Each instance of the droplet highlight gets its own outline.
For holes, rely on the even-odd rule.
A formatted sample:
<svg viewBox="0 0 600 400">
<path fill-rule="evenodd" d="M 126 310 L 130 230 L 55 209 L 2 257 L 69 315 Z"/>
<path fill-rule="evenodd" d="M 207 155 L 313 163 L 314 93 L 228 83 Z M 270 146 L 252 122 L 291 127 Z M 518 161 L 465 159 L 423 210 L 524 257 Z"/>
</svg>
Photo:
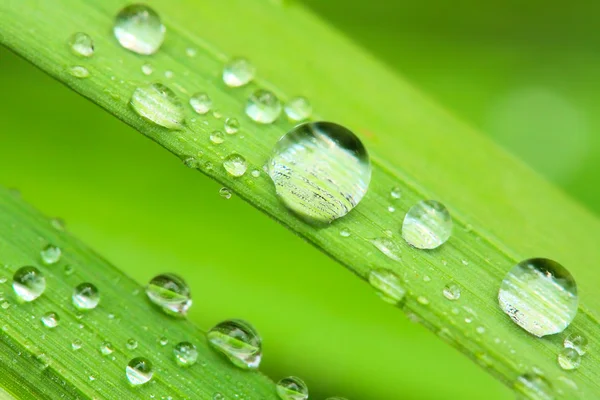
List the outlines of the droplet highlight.
<svg viewBox="0 0 600 400">
<path fill-rule="evenodd" d="M 154 10 L 147 6 L 142 4 L 134 4 L 124 8 L 117 14 L 114 25 L 113 31 L 116 38 L 122 47 L 141 55 L 148 55 L 156 53 L 161 46 L 164 40 L 166 29 L 159 16 Z"/>
<path fill-rule="evenodd" d="M 209 331 L 207 335 L 210 345 L 215 349 L 226 356 L 235 366 L 244 369 L 258 369 L 262 356 L 262 346 L 261 339 L 254 327 L 245 321 L 237 320 L 229 320 L 219 323 Z"/>
<path fill-rule="evenodd" d="M 409 245 L 419 249 L 434 249 L 445 243 L 451 236 L 453 224 L 450 214 L 444 205 L 434 200 L 421 201 L 410 208 L 405 217 L 402 228 L 402 236 Z"/>
</svg>

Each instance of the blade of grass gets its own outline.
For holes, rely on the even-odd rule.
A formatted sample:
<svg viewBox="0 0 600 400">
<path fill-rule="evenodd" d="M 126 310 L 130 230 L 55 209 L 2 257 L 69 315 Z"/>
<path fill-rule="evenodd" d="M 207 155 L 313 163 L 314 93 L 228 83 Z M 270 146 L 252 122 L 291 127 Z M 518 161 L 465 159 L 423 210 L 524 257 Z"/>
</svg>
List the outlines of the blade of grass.
<svg viewBox="0 0 600 400">
<path fill-rule="evenodd" d="M 437 332 L 449 332 L 453 344 L 510 386 L 520 374 L 537 366 L 562 390 L 564 398 L 583 398 L 597 395 L 600 370 L 596 353 L 587 354 L 581 369 L 569 376 L 580 388 L 560 387 L 562 372 L 555 361 L 564 335 L 537 340 L 519 329 L 498 309 L 496 298 L 499 282 L 507 270 L 519 260 L 533 256 L 551 257 L 566 265 L 578 281 L 582 302 L 572 329 L 583 332 L 595 344 L 599 331 L 597 320 L 600 298 L 594 294 L 600 278 L 593 267 L 600 254 L 596 239 L 600 236 L 599 221 L 520 163 L 474 131 L 436 106 L 407 84 L 294 3 L 284 7 L 270 2 L 233 0 L 181 6 L 167 1 L 152 2 L 167 23 L 168 38 L 160 53 L 147 59 L 122 50 L 109 32 L 114 14 L 124 3 L 116 0 L 92 3 L 75 0 L 63 0 L 31 12 L 31 2 L 8 3 L 0 29 L 8 46 L 183 159 L 197 157 L 201 171 L 232 188 L 236 193 L 287 226 L 365 279 L 372 267 L 387 267 L 404 277 L 410 295 L 403 309 Z M 234 151 L 245 156 L 253 168 L 261 169 L 273 144 L 292 125 L 282 120 L 271 126 L 257 126 L 242 114 L 246 97 L 258 85 L 272 89 L 284 99 L 300 93 L 309 97 L 320 115 L 354 128 L 363 138 L 372 155 L 374 171 L 370 192 L 357 209 L 344 219 L 322 229 L 311 228 L 286 211 L 276 199 L 267 177 L 231 179 L 220 166 L 222 158 Z M 175 133 L 145 123 L 127 105 L 136 84 L 156 80 L 170 85 L 185 101 L 194 91 L 207 91 L 223 115 L 237 117 L 242 123 L 242 132 L 219 146 L 211 146 L 207 135 L 213 130 L 222 128 L 222 119 L 209 117 Z M 455 235 L 445 247 L 433 252 L 416 251 L 395 238 L 403 253 L 402 263 L 392 261 L 376 250 L 369 242 L 389 229 L 397 236 L 404 212 L 417 200 L 433 197 L 447 204 L 455 218 Z M 218 77 L 226 56 L 216 48 L 225 49 L 228 54 L 242 54 L 256 61 L 263 79 L 247 88 L 233 90 L 225 88 Z M 75 31 L 85 31 L 96 40 L 97 53 L 90 61 L 77 60 L 66 50 L 66 39 Z M 453 305 L 442 297 L 442 287 L 451 280 L 463 287 L 461 300 Z M 68 74 L 67 67 L 82 63 L 92 72 L 90 77 L 79 81 Z M 389 215 L 390 189 L 399 185 L 403 197 L 394 204 L 398 212 Z M 155 77 L 144 77 L 139 69 L 144 62 L 153 63 Z M 345 227 L 353 233 L 350 238 L 341 238 L 338 232 Z M 198 50 L 194 58 L 186 55 L 187 47 Z M 168 80 L 161 76 L 169 69 L 175 77 Z M 428 304 L 417 301 L 418 296 L 428 298 Z M 487 333 L 478 335 L 476 327 L 483 327 Z"/>
</svg>

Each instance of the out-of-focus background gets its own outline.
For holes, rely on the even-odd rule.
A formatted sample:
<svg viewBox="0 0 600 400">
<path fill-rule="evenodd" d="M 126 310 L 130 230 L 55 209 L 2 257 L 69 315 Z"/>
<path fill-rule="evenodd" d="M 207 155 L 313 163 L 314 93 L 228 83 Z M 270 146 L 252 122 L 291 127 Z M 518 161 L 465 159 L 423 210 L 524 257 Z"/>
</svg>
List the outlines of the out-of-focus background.
<svg viewBox="0 0 600 400">
<path fill-rule="evenodd" d="M 5 49 L 0 49 L 0 104 L 0 184 L 21 189 L 24 198 L 49 215 L 65 218 L 69 230 L 143 284 L 156 273 L 174 271 L 186 277 L 193 289 L 195 303 L 190 318 L 206 329 L 224 318 L 239 317 L 250 320 L 263 334 L 265 345 L 264 369 L 274 380 L 290 373 L 305 377 L 315 398 L 339 395 L 354 400 L 397 399 L 512 399 L 511 393 L 466 358 L 377 298 L 368 286 L 310 246 L 235 197 L 227 201 L 218 196 L 219 185 L 182 165 L 179 160 L 86 100 L 58 84 Z M 596 213 L 600 212 L 600 81 L 600 37 L 597 27 L 600 3 L 505 0 L 448 2 L 435 0 L 413 2 L 332 0 L 304 0 L 308 6 L 449 110 L 501 144 Z"/>
</svg>

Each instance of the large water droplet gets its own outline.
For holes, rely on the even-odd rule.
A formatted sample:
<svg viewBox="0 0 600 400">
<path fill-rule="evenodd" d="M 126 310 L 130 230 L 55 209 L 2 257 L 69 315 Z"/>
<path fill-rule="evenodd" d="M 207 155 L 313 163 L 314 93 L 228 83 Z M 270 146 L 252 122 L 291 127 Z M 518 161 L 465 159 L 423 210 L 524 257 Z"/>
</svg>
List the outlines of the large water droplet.
<svg viewBox="0 0 600 400">
<path fill-rule="evenodd" d="M 13 283 L 12 285 L 15 292 L 19 299 L 26 302 L 30 302 L 42 295 L 46 287 L 46 280 L 42 273 L 36 268 L 32 266 L 25 266 L 16 271 L 13 277 Z"/>
<path fill-rule="evenodd" d="M 186 342 L 179 342 L 174 348 L 174 353 L 177 364 L 181 366 L 190 366 L 196 363 L 198 358 L 198 352 L 196 348 L 192 343 Z"/>
<path fill-rule="evenodd" d="M 397 261 L 401 261 L 401 251 L 398 245 L 393 240 L 383 237 L 371 239 L 371 243 L 386 256 L 391 259 Z"/>
<path fill-rule="evenodd" d="M 289 100 L 285 105 L 284 110 L 286 114 L 291 121 L 299 122 L 307 119 L 311 116 L 312 112 L 312 107 L 309 101 L 304 97 L 296 97 Z"/>
<path fill-rule="evenodd" d="M 94 53 L 94 46 L 92 38 L 88 34 L 81 32 L 77 32 L 70 37 L 69 42 L 69 46 L 72 52 L 76 55 L 82 57 L 91 57 Z"/>
<path fill-rule="evenodd" d="M 208 332 L 207 336 L 211 346 L 226 356 L 236 366 L 243 369 L 258 369 L 262 356 L 262 349 L 261 338 L 253 327 L 245 321 L 237 320 L 229 320 L 219 323 Z"/>
<path fill-rule="evenodd" d="M 548 380 L 542 376 L 534 373 L 528 373 L 518 377 L 514 384 L 514 388 L 516 392 L 524 396 L 524 398 L 532 400 L 554 400 L 553 388 Z"/>
<path fill-rule="evenodd" d="M 93 309 L 99 304 L 100 300 L 100 295 L 98 290 L 94 284 L 88 283 L 82 283 L 75 288 L 72 296 L 72 300 L 75 307 L 80 310 L 88 310 Z"/>
<path fill-rule="evenodd" d="M 146 287 L 146 293 L 148 297 L 152 302 L 160 307 L 165 313 L 176 316 L 185 316 L 192 304 L 191 295 L 189 287 L 182 278 L 174 274 L 162 274 L 153 278 Z"/>
<path fill-rule="evenodd" d="M 584 355 L 587 352 L 589 345 L 588 341 L 586 337 L 578 333 L 572 333 L 566 338 L 564 340 L 563 344 L 565 348 L 570 348 L 576 350 L 580 355 Z"/>
<path fill-rule="evenodd" d="M 239 87 L 247 84 L 253 80 L 256 70 L 254 66 L 246 59 L 242 58 L 236 58 L 231 60 L 224 66 L 223 73 L 223 80 L 226 85 L 230 87 Z"/>
<path fill-rule="evenodd" d="M 384 269 L 375 269 L 370 271 L 369 276 L 369 282 L 376 290 L 381 299 L 388 303 L 396 305 L 400 303 L 405 298 L 406 291 L 402 284 L 402 280 L 392 271 Z"/>
<path fill-rule="evenodd" d="M 408 244 L 416 248 L 423 249 L 434 249 L 442 245 L 450 238 L 453 224 L 450 214 L 444 205 L 436 201 L 430 200 L 422 201 L 411 207 L 404 219 L 402 230 L 402 235 Z"/>
<path fill-rule="evenodd" d="M 169 129 L 181 129 L 184 119 L 184 112 L 183 107 L 179 99 L 173 91 L 166 86 L 159 83 L 154 83 L 136 88 L 132 96 L 130 103 L 132 107 L 137 114 L 154 123 Z"/>
<path fill-rule="evenodd" d="M 540 337 L 561 332 L 571 323 L 577 312 L 578 300 L 576 283 L 570 273 L 560 264 L 552 260 L 541 258 L 524 260 L 511 269 L 502 281 L 498 296 L 500 307 L 516 323 L 531 334 Z"/>
<path fill-rule="evenodd" d="M 281 138 L 275 146 L 268 164 L 268 172 L 275 185 L 277 194 L 286 206 L 301 216 L 313 222 L 330 222 L 345 215 L 359 203 L 367 191 L 371 176 L 371 166 L 367 152 L 360 140 L 348 129 L 331 122 L 316 122 L 298 125 Z"/>
<path fill-rule="evenodd" d="M 133 52 L 144 55 L 149 55 L 158 51 L 163 42 L 166 30 L 160 19 L 159 15 L 151 8 L 142 4 L 136 4 L 125 7 L 121 10 L 116 17 L 113 30 L 116 38 L 123 47 Z"/>
<path fill-rule="evenodd" d="M 565 370 L 571 370 L 575 369 L 579 367 L 581 363 L 581 356 L 575 349 L 569 348 L 564 348 L 558 355 L 558 362 L 560 367 Z"/>
<path fill-rule="evenodd" d="M 39 253 L 43 263 L 47 265 L 51 265 L 57 263 L 60 259 L 62 255 L 62 251 L 59 247 L 52 245 L 48 245 Z"/>
<path fill-rule="evenodd" d="M 45 326 L 49 328 L 54 328 L 58 326 L 60 321 L 60 319 L 57 313 L 53 312 L 46 312 L 41 318 L 41 320 L 44 325 Z"/>
<path fill-rule="evenodd" d="M 264 124 L 271 124 L 278 118 L 281 113 L 282 109 L 281 103 L 277 97 L 271 91 L 260 89 L 252 93 L 248 99 L 245 112 L 253 121 Z"/>
<path fill-rule="evenodd" d="M 240 177 L 244 175 L 247 170 L 247 163 L 245 158 L 237 153 L 233 153 L 226 157 L 223 162 L 223 166 L 228 173 L 230 175 L 234 177 Z"/>
<path fill-rule="evenodd" d="M 308 399 L 309 395 L 308 388 L 304 381 L 299 378 L 294 376 L 290 376 L 282 379 L 277 383 L 276 388 L 277 393 L 279 397 L 283 400 L 304 400 Z"/>
<path fill-rule="evenodd" d="M 444 287 L 443 292 L 444 297 L 448 299 L 449 300 L 457 300 L 459 299 L 461 295 L 461 291 L 460 286 L 454 283 L 449 283 Z"/>
<path fill-rule="evenodd" d="M 144 384 L 148 382 L 152 379 L 153 373 L 153 368 L 152 363 L 147 359 L 142 357 L 138 357 L 129 361 L 129 362 L 126 368 L 126 374 L 127 378 L 132 385 L 136 386 Z"/>
</svg>

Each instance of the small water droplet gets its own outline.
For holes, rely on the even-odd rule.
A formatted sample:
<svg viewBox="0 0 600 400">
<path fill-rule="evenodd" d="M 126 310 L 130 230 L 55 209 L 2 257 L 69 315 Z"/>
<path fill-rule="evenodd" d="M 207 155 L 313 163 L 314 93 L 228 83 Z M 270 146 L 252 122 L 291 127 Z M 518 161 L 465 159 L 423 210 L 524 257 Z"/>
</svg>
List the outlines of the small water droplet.
<svg viewBox="0 0 600 400">
<path fill-rule="evenodd" d="M 191 169 L 197 168 L 199 164 L 198 160 L 194 157 L 188 157 L 183 160 L 184 165 L 189 168 L 193 168 Z"/>
<path fill-rule="evenodd" d="M 51 265 L 59 262 L 62 255 L 62 251 L 59 247 L 52 245 L 47 245 L 40 253 L 40 255 L 43 263 L 47 265 Z"/>
<path fill-rule="evenodd" d="M 367 191 L 371 176 L 371 166 L 367 152 L 360 140 L 349 130 L 337 124 L 328 122 L 314 122 L 296 126 L 280 139 L 275 146 L 268 164 L 268 173 L 275 185 L 278 197 L 291 210 L 310 221 L 321 223 L 330 222 L 347 214 L 358 204 Z"/>
<path fill-rule="evenodd" d="M 303 121 L 307 119 L 311 116 L 312 112 L 312 107 L 309 101 L 304 97 L 296 97 L 289 100 L 285 105 L 284 110 L 288 118 L 292 121 L 298 122 Z"/>
<path fill-rule="evenodd" d="M 552 386 L 548 380 L 539 374 L 533 373 L 527 373 L 518 377 L 514 384 L 514 388 L 518 393 L 523 395 L 525 398 L 533 400 L 554 400 L 554 392 Z"/>
<path fill-rule="evenodd" d="M 36 268 L 32 266 L 25 266 L 16 271 L 13 277 L 13 283 L 12 285 L 15 292 L 19 299 L 26 302 L 30 302 L 42 295 L 46 287 L 46 280 L 42 273 Z"/>
<path fill-rule="evenodd" d="M 393 199 L 400 199 L 401 197 L 401 191 L 400 187 L 394 187 L 391 189 L 390 196 Z"/>
<path fill-rule="evenodd" d="M 564 331 L 574 318 L 577 312 L 578 300 L 576 283 L 570 273 L 560 264 L 552 260 L 540 258 L 526 260 L 519 263 L 508 272 L 501 284 L 498 297 L 501 309 L 517 324 L 531 334 L 540 337 Z"/>
<path fill-rule="evenodd" d="M 3 301 L 0 305 L 1 308 L 5 310 L 9 308 L 10 307 L 10 303 L 7 301 Z"/>
<path fill-rule="evenodd" d="M 261 172 L 259 170 L 255 169 L 256 170 L 252 170 L 251 174 L 254 178 L 258 178 L 260 176 Z"/>
<path fill-rule="evenodd" d="M 126 374 L 127 378 L 131 384 L 135 386 L 142 385 L 148 382 L 152 379 L 153 375 L 153 368 L 152 363 L 147 359 L 142 357 L 138 357 L 130 360 L 126 368 Z"/>
<path fill-rule="evenodd" d="M 282 108 L 280 101 L 271 91 L 260 89 L 252 93 L 248 99 L 245 111 L 248 116 L 254 121 L 263 124 L 272 124 L 279 116 L 281 114 Z"/>
<path fill-rule="evenodd" d="M 392 213 L 396 211 L 395 207 L 391 206 L 388 206 L 388 212 Z"/>
<path fill-rule="evenodd" d="M 578 333 L 573 333 L 564 339 L 563 344 L 565 348 L 570 348 L 576 350 L 579 354 L 583 356 L 587 351 L 589 347 L 588 341 L 586 337 Z"/>
<path fill-rule="evenodd" d="M 240 123 L 239 122 L 236 118 L 230 117 L 225 120 L 224 124 L 224 128 L 226 133 L 232 135 L 238 132 L 240 127 Z"/>
<path fill-rule="evenodd" d="M 167 340 L 169 339 L 164 336 L 160 337 L 158 341 L 161 346 L 165 346 L 167 345 L 169 341 Z"/>
<path fill-rule="evenodd" d="M 75 288 L 72 296 L 72 300 L 75 307 L 80 310 L 90 310 L 96 308 L 100 301 L 100 295 L 98 290 L 94 284 L 88 283 L 81 283 Z"/>
<path fill-rule="evenodd" d="M 190 288 L 182 278 L 174 274 L 162 274 L 153 278 L 146 287 L 146 293 L 151 302 L 157 305 L 167 314 L 177 316 L 185 316 L 192 304 Z"/>
<path fill-rule="evenodd" d="M 227 200 L 231 198 L 232 197 L 232 193 L 231 190 L 225 187 L 222 187 L 219 191 L 219 195 L 223 198 Z"/>
<path fill-rule="evenodd" d="M 460 286 L 459 286 L 455 283 L 449 283 L 444 287 L 443 292 L 443 294 L 446 299 L 454 301 L 459 299 L 461 295 L 461 291 Z"/>
<path fill-rule="evenodd" d="M 240 87 L 245 85 L 254 79 L 254 77 L 256 70 L 254 66 L 245 58 L 234 58 L 225 64 L 223 71 L 223 80 L 226 85 L 230 87 Z"/>
<path fill-rule="evenodd" d="M 65 275 L 72 275 L 74 273 L 75 269 L 73 266 L 69 265 L 65 265 L 63 270 L 64 270 Z"/>
<path fill-rule="evenodd" d="M 58 326 L 60 321 L 60 319 L 57 313 L 53 312 L 46 312 L 41 318 L 41 320 L 44 325 L 45 326 L 49 328 L 54 328 Z"/>
<path fill-rule="evenodd" d="M 197 54 L 197 50 L 193 48 L 187 48 L 186 51 L 186 55 L 189 57 L 195 57 Z"/>
<path fill-rule="evenodd" d="M 340 236 L 344 237 L 348 237 L 351 236 L 351 231 L 346 228 L 344 228 L 340 230 Z"/>
<path fill-rule="evenodd" d="M 87 68 L 84 67 L 79 65 L 74 65 L 76 66 L 70 66 L 68 70 L 69 74 L 77 78 L 83 79 L 89 77 L 90 74 Z"/>
<path fill-rule="evenodd" d="M 476 332 L 479 334 L 484 334 L 486 330 L 483 326 L 479 326 L 476 328 Z"/>
<path fill-rule="evenodd" d="M 192 343 L 186 342 L 179 342 L 174 348 L 174 353 L 177 364 L 181 366 L 189 366 L 193 365 L 197 362 L 198 356 L 198 352 L 196 348 Z"/>
<path fill-rule="evenodd" d="M 429 200 L 422 201 L 411 207 L 405 217 L 402 228 L 402 235 L 408 244 L 416 248 L 423 249 L 434 249 L 445 243 L 450 238 L 453 223 L 449 213 L 445 206 L 437 201 Z"/>
<path fill-rule="evenodd" d="M 112 343 L 108 341 L 103 341 L 105 342 L 102 342 L 99 349 L 101 354 L 105 356 L 112 354 L 114 351 L 114 347 Z"/>
<path fill-rule="evenodd" d="M 159 16 L 154 10 L 147 6 L 142 4 L 134 4 L 123 8 L 117 15 L 115 21 L 113 30 L 114 34 L 121 46 L 133 52 L 144 55 L 148 55 L 153 54 L 158 51 L 163 42 L 166 30 Z"/>
<path fill-rule="evenodd" d="M 463 265 L 468 266 L 469 264 L 469 262 L 467 260 L 463 259 L 462 262 Z"/>
<path fill-rule="evenodd" d="M 138 341 L 133 338 L 129 338 L 126 342 L 126 347 L 131 350 L 133 350 L 137 348 L 138 346 Z"/>
<path fill-rule="evenodd" d="M 377 238 L 371 240 L 372 244 L 385 255 L 389 258 L 396 261 L 401 261 L 401 251 L 398 245 L 392 240 L 388 238 L 383 237 Z"/>
<path fill-rule="evenodd" d="M 172 79 L 174 75 L 173 71 L 169 70 L 166 70 L 164 74 L 165 78 L 168 79 Z"/>
<path fill-rule="evenodd" d="M 304 400 L 308 399 L 309 395 L 308 388 L 304 381 L 299 378 L 294 376 L 290 376 L 282 379 L 277 383 L 276 388 L 277 393 L 281 400 Z"/>
<path fill-rule="evenodd" d="M 70 37 L 69 41 L 69 45 L 72 52 L 74 54 L 81 57 L 91 57 L 94 53 L 94 44 L 92 38 L 88 34 L 81 32 L 77 32 Z"/>
<path fill-rule="evenodd" d="M 246 159 L 242 156 L 236 153 L 233 153 L 227 156 L 223 162 L 223 166 L 229 175 L 236 177 L 240 177 L 244 175 L 247 170 L 247 164 Z"/>
<path fill-rule="evenodd" d="M 50 225 L 55 229 L 58 231 L 64 231 L 65 229 L 65 222 L 63 219 L 56 217 L 58 218 L 54 218 L 50 219 Z"/>
<path fill-rule="evenodd" d="M 83 343 L 81 339 L 74 339 L 72 342 L 72 349 L 75 351 L 80 350 L 83 345 Z"/>
<path fill-rule="evenodd" d="M 240 320 L 228 320 L 218 324 L 209 331 L 207 335 L 210 345 L 215 349 L 223 354 L 236 366 L 243 369 L 258 369 L 262 356 L 262 347 L 261 338 L 253 327 L 247 322 Z"/>
<path fill-rule="evenodd" d="M 369 283 L 376 289 L 376 293 L 380 296 L 381 299 L 390 304 L 397 305 L 405 298 L 406 291 L 400 278 L 392 271 L 384 269 L 375 269 L 370 271 L 369 276 Z"/>
<path fill-rule="evenodd" d="M 130 103 L 136 113 L 146 119 L 156 124 L 169 129 L 181 129 L 184 119 L 184 112 L 182 104 L 176 94 L 168 87 L 159 83 L 154 83 L 136 88 L 132 96 Z"/>
<path fill-rule="evenodd" d="M 142 73 L 147 76 L 151 75 L 153 72 L 153 68 L 151 64 L 150 63 L 146 63 L 141 66 Z"/>
<path fill-rule="evenodd" d="M 214 111 L 213 109 L 212 116 L 216 119 L 221 119 L 223 115 L 220 110 L 216 109 Z"/>
<path fill-rule="evenodd" d="M 422 296 L 418 296 L 417 298 L 417 302 L 420 304 L 424 305 L 428 305 L 429 304 L 429 300 L 426 297 Z"/>
<path fill-rule="evenodd" d="M 222 132 L 218 131 L 215 131 L 211 133 L 210 137 L 210 141 L 215 144 L 222 144 L 224 141 L 224 137 Z"/>
<path fill-rule="evenodd" d="M 581 364 L 581 356 L 575 349 L 571 348 L 564 348 L 558 355 L 558 362 L 560 367 L 564 370 L 572 370 L 578 368 Z"/>
</svg>

